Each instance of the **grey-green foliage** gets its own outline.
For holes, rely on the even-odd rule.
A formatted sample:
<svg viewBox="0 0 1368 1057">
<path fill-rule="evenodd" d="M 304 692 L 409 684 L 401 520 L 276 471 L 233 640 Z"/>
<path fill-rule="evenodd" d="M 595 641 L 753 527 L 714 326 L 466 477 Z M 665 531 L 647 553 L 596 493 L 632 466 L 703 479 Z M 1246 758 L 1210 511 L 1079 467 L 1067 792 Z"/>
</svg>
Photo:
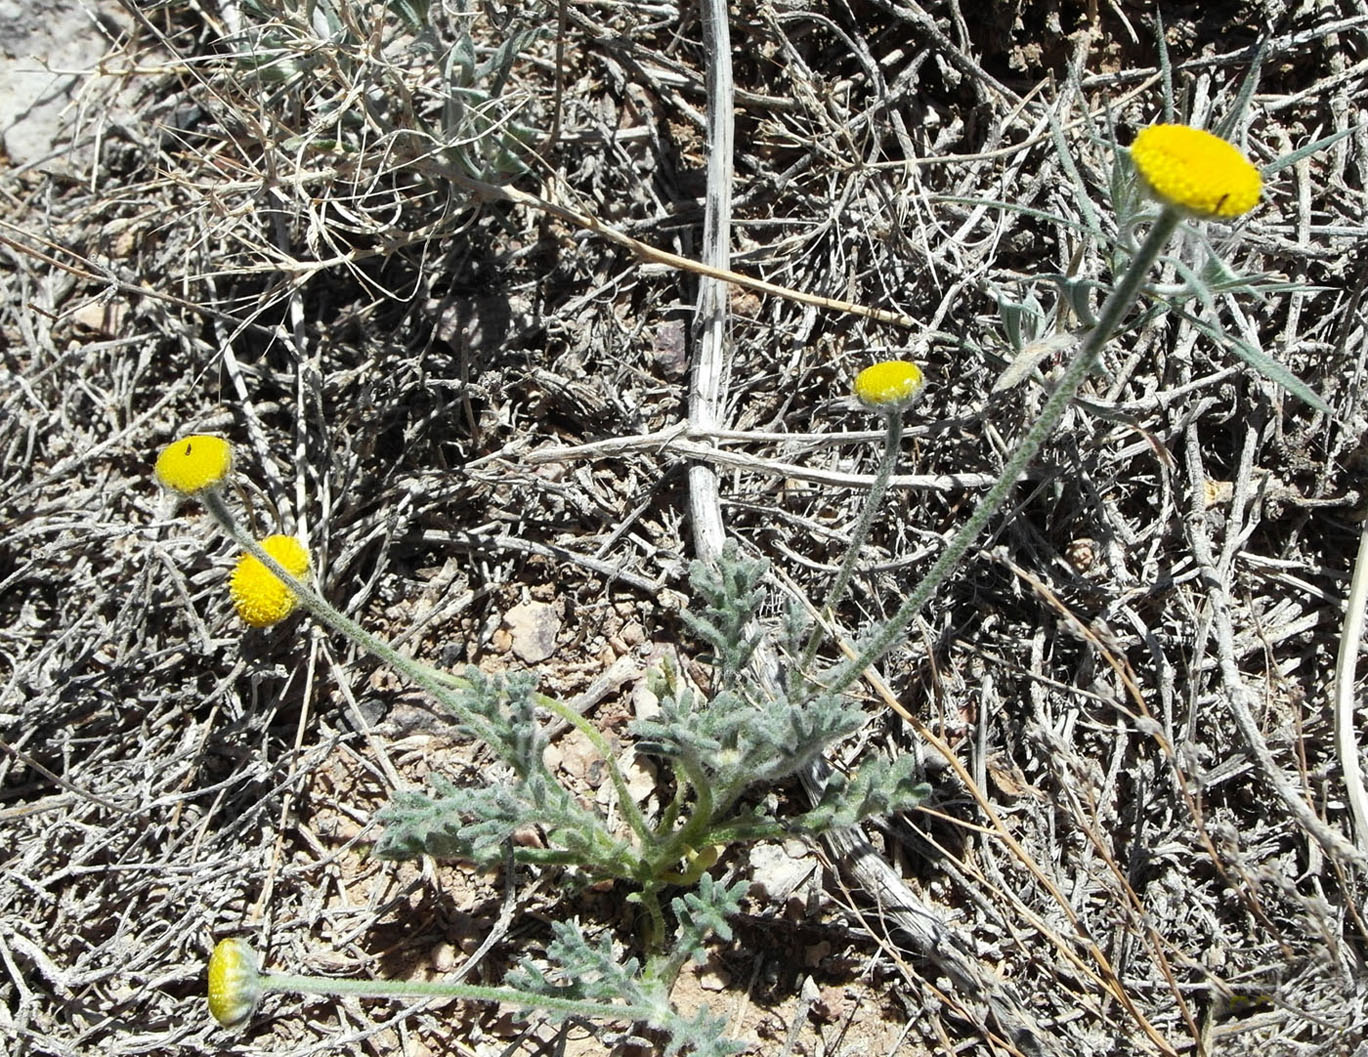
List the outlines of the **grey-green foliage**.
<svg viewBox="0 0 1368 1057">
<path fill-rule="evenodd" d="M 710 648 L 715 675 L 719 686 L 728 687 L 735 685 L 749 663 L 760 640 L 757 617 L 765 598 L 763 581 L 769 567 L 763 560 L 746 558 L 739 553 L 734 542 L 728 541 L 721 561 L 716 567 L 696 561 L 690 569 L 689 583 L 702 608 L 685 610 L 682 617 L 687 627 Z"/>
<path fill-rule="evenodd" d="M 766 599 L 762 584 L 768 568 L 765 562 L 743 557 L 730 542 L 715 567 L 698 561 L 691 570 L 690 583 L 704 605 L 686 615 L 687 625 L 711 647 L 716 683 L 721 689 L 708 696 L 667 675 L 656 686 L 661 708 L 657 716 L 635 723 L 632 728 L 645 750 L 680 762 L 695 783 L 707 783 L 715 802 L 724 809 L 750 786 L 772 784 L 798 773 L 831 744 L 859 729 L 865 714 L 853 698 L 817 692 L 794 701 L 782 686 L 759 683 L 747 667 L 757 645 L 758 612 Z"/>
<path fill-rule="evenodd" d="M 1046 338 L 1070 339 L 1074 320 L 1085 329 L 1097 325 L 1090 302 L 1094 297 L 1104 299 L 1111 290 L 1105 277 L 1124 275 L 1139 247 L 1140 234 L 1152 225 L 1159 209 L 1145 191 L 1109 111 L 1094 139 L 1109 152 L 1110 164 L 1106 177 L 1111 213 L 1100 214 L 1093 208 L 1096 178 L 1075 161 L 1059 120 L 1051 118 L 1057 159 L 1073 208 L 1050 212 L 1007 201 L 972 201 L 1046 223 L 1080 240 L 1068 275 L 1033 270 L 1021 294 L 1009 295 L 996 289 L 1005 343 L 1017 357 L 1026 345 L 1040 356 L 1049 350 Z M 1271 353 L 1233 335 L 1223 318 L 1225 300 L 1231 296 L 1270 297 L 1290 289 L 1310 289 L 1269 273 L 1241 274 L 1228 259 L 1240 231 L 1223 224 L 1185 224 L 1186 244 L 1162 259 L 1176 273 L 1177 283 L 1147 285 L 1136 313 L 1112 334 L 1159 324 L 1168 316 L 1183 322 L 1201 321 L 1197 328 L 1266 377 L 1325 414 L 1331 413 L 1324 400 Z M 1257 80 L 1263 52 L 1256 53 L 1234 107 L 1213 131 L 1239 145 L 1242 116 Z M 1259 166 L 1266 183 L 1283 168 L 1330 146 L 1352 130 L 1342 130 Z M 1014 362 L 997 389 L 1019 383 L 1036 364 Z M 1164 99 L 1165 121 L 1182 120 L 1170 94 Z M 1095 270 L 1088 262 L 1099 255 L 1104 265 L 1100 278 L 1089 277 Z M 1102 222 L 1114 213 L 1115 224 Z M 946 197 L 943 201 L 971 201 Z M 1261 161 L 1251 150 L 1253 163 Z M 1034 329 L 1037 341 L 1027 336 Z"/>
<path fill-rule="evenodd" d="M 627 874 L 633 860 L 628 844 L 607 834 L 600 819 L 550 776 L 540 773 L 505 784 L 474 788 L 460 787 L 437 775 L 431 776 L 436 795 L 413 791 L 398 791 L 378 817 L 386 829 L 375 850 L 380 858 L 403 860 L 429 854 L 439 858 L 470 861 L 488 869 L 502 862 L 507 842 L 517 830 L 530 826 L 542 827 L 547 848 L 527 849 L 521 858 L 528 861 L 592 866 L 595 872 Z"/>
<path fill-rule="evenodd" d="M 796 831 L 820 834 L 833 828 L 853 826 L 863 819 L 909 809 L 924 801 L 930 793 L 930 786 L 918 780 L 916 763 L 909 755 L 890 760 L 876 755 L 862 763 L 851 777 L 847 778 L 838 771 L 829 776 L 823 796 L 812 809 L 790 821 L 789 826 Z"/>
<path fill-rule="evenodd" d="M 703 605 L 685 614 L 685 623 L 709 647 L 717 690 L 707 696 L 666 672 L 655 687 L 661 708 L 657 715 L 631 725 L 644 751 L 678 761 L 695 785 L 706 784 L 716 805 L 725 811 L 749 786 L 773 784 L 801 771 L 832 743 L 862 727 L 865 715 L 853 698 L 819 693 L 792 701 L 780 686 L 757 684 L 747 667 L 758 643 L 758 613 L 766 599 L 762 586 L 768 565 L 744 556 L 729 542 L 716 566 L 696 561 L 688 580 Z"/>
<path fill-rule="evenodd" d="M 670 679 L 659 684 L 660 713 L 631 726 L 645 751 L 678 760 L 700 781 L 707 781 L 717 802 L 727 805 L 750 786 L 776 783 L 799 772 L 834 742 L 860 728 L 865 718 L 856 701 L 841 696 L 820 694 L 798 706 L 780 694 L 766 694 L 749 687 L 750 692 L 722 691 L 710 697 Z"/>
<path fill-rule="evenodd" d="M 701 963 L 707 956 L 706 942 L 712 934 L 724 941 L 730 941 L 733 934 L 728 918 L 740 911 L 741 903 L 749 887 L 747 882 L 739 881 L 729 886 L 715 881 L 706 872 L 700 876 L 696 890 L 674 898 L 670 903 L 678 925 L 676 956 Z"/>
<path fill-rule="evenodd" d="M 546 739 L 537 717 L 534 679 L 526 672 L 492 678 L 474 667 L 467 667 L 463 674 L 466 685 L 453 688 L 442 701 L 456 718 L 460 731 L 484 743 L 522 779 L 545 770 L 543 756 Z"/>
<path fill-rule="evenodd" d="M 650 1006 L 659 1004 L 661 997 L 640 975 L 640 963 L 636 958 L 624 957 L 615 950 L 611 937 L 605 935 L 597 946 L 586 937 L 577 921 L 558 921 L 551 924 L 553 938 L 545 950 L 549 972 L 525 957 L 518 967 L 504 977 L 507 985 L 529 993 L 579 999 L 594 999 L 610 1002 L 620 999 L 631 1005 Z"/>
<path fill-rule="evenodd" d="M 696 562 L 689 578 L 700 604 L 684 618 L 713 664 L 712 692 L 696 689 L 667 668 L 657 681 L 659 713 L 633 724 L 637 752 L 657 755 L 673 770 L 661 787 L 674 790 L 674 799 L 649 821 L 631 802 L 618 801 L 631 826 L 630 838 L 612 828 L 609 818 L 559 784 L 542 759 L 546 743 L 540 712 L 565 708 L 536 692 L 529 676 L 490 677 L 472 668 L 437 693 L 462 732 L 484 743 L 506 769 L 505 780 L 466 789 L 434 775 L 432 793 L 400 792 L 380 816 L 386 830 L 376 850 L 384 858 L 410 858 L 424 853 L 494 866 L 505 860 L 575 867 L 587 876 L 631 882 L 628 900 L 640 909 L 646 965 L 618 953 L 609 938 L 591 944 L 577 924 L 557 923 L 544 969 L 526 959 L 506 983 L 526 992 L 604 1002 L 606 1017 L 619 1002 L 658 1011 L 650 1023 L 666 1036 L 666 1053 L 689 1052 L 719 1057 L 738 1048 L 722 1036 L 722 1022 L 705 1013 L 685 1018 L 672 1012 L 668 989 L 684 962 L 704 959 L 710 939 L 728 940 L 748 884 L 716 881 L 706 871 L 721 846 L 796 833 L 817 835 L 834 826 L 850 826 L 872 815 L 915 807 L 929 791 L 916 781 L 910 761 L 867 760 L 849 778 L 833 775 L 820 802 L 809 811 L 784 817 L 777 795 L 753 795 L 807 767 L 825 749 L 862 726 L 864 715 L 855 699 L 823 691 L 801 676 L 763 678 L 755 669 L 768 567 L 728 546 L 716 566 Z M 801 641 L 804 621 L 791 612 L 777 630 L 781 646 Z M 509 840 L 517 829 L 537 825 L 544 839 L 537 848 Z M 661 892 L 672 885 L 686 889 L 665 903 Z M 615 776 L 615 760 L 604 761 Z"/>
<path fill-rule="evenodd" d="M 443 63 L 444 96 L 441 136 L 449 155 L 473 177 L 488 180 L 508 179 L 527 170 L 526 154 L 535 138 L 535 132 L 515 119 L 519 105 L 504 94 L 514 61 L 542 35 L 539 26 L 514 32 L 485 57 L 479 56 L 467 21 L 463 21 Z"/>
<path fill-rule="evenodd" d="M 705 1006 L 689 1018 L 672 1011 L 663 1026 L 668 1035 L 667 1043 L 663 1052 L 665 1057 L 670 1057 L 686 1051 L 694 1057 L 729 1057 L 746 1049 L 746 1044 L 729 1038 L 724 1035 L 726 1024 L 725 1018 L 713 1016 Z"/>
<path fill-rule="evenodd" d="M 324 149 L 367 157 L 376 136 L 393 137 L 418 154 L 437 153 L 475 178 L 503 182 L 527 171 L 527 154 L 538 133 L 519 119 L 528 97 L 507 91 L 514 63 L 544 34 L 541 25 L 512 30 L 492 48 L 478 46 L 470 30 L 475 15 L 459 4 L 449 12 L 455 24 L 444 43 L 434 30 L 428 0 L 385 0 L 395 18 L 381 27 L 382 49 L 407 60 L 374 62 L 376 27 L 354 8 L 337 0 L 314 0 L 306 5 L 286 0 L 247 0 L 242 10 L 250 18 L 239 33 L 225 42 L 232 49 L 243 84 L 261 88 L 263 108 L 301 115 L 297 135 L 281 137 L 281 146 L 291 151 Z M 411 67 L 430 69 L 441 109 L 430 108 L 423 93 L 414 93 Z M 374 157 L 390 158 L 386 150 Z"/>
<path fill-rule="evenodd" d="M 730 541 L 715 566 L 696 561 L 689 580 L 704 604 L 690 616 L 689 624 L 712 647 L 717 683 L 726 688 L 708 696 L 666 675 L 659 685 L 661 712 L 632 726 L 648 751 L 679 760 L 693 780 L 707 785 L 717 808 L 723 815 L 750 787 L 772 785 L 804 770 L 831 745 L 860 728 L 866 717 L 855 698 L 824 692 L 797 677 L 788 680 L 760 679 L 748 665 L 756 645 L 754 629 L 766 600 L 767 563 L 744 557 Z M 846 825 L 882 810 L 901 810 L 915 805 L 926 795 L 926 786 L 908 786 L 906 764 L 870 767 L 863 780 L 850 783 L 851 802 L 842 806 L 839 824 Z M 829 787 L 827 801 L 835 805 L 844 796 L 844 786 Z M 790 614 L 784 629 L 789 638 L 802 627 Z M 749 813 L 741 832 L 753 824 L 754 814 Z M 820 832 L 816 825 L 807 825 L 807 832 Z"/>
<path fill-rule="evenodd" d="M 627 843 L 609 834 L 601 819 L 555 779 L 544 763 L 545 733 L 537 716 L 533 679 L 524 673 L 494 679 L 472 667 L 464 672 L 466 687 L 455 687 L 443 695 L 443 702 L 454 715 L 460 731 L 486 744 L 510 770 L 509 781 L 470 788 L 458 786 L 436 774 L 432 778 L 435 794 L 400 790 L 379 817 L 386 829 L 375 850 L 382 858 L 407 859 L 426 853 L 443 858 L 469 860 L 487 868 L 502 862 L 506 843 L 515 831 L 526 826 L 541 826 L 548 847 L 535 850 L 540 861 L 585 865 L 609 874 L 629 872 L 632 857 Z"/>
<path fill-rule="evenodd" d="M 386 828 L 376 852 L 385 858 L 410 858 L 424 853 L 494 865 L 502 861 L 504 844 L 521 826 L 541 826 L 545 847 L 517 849 L 521 861 L 575 865 L 594 876 L 646 881 L 672 874 L 679 857 L 717 843 L 764 838 L 795 830 L 816 835 L 829 826 L 849 826 L 873 815 L 912 808 L 925 797 L 928 788 L 914 781 L 910 761 L 867 760 L 849 780 L 836 776 L 816 809 L 786 821 L 772 811 L 773 802 L 743 807 L 743 796 L 796 775 L 832 744 L 857 730 L 865 720 L 854 698 L 819 691 L 795 679 L 803 698 L 791 699 L 782 687 L 759 682 L 747 666 L 756 646 L 757 613 L 765 601 L 765 563 L 743 557 L 730 545 L 715 567 L 696 562 L 690 581 L 705 603 L 687 621 L 711 649 L 719 689 L 709 696 L 667 671 L 658 679 L 659 713 L 632 725 L 639 752 L 656 755 L 674 765 L 677 802 L 651 832 L 639 833 L 636 844 L 610 830 L 607 820 L 561 785 L 543 762 L 545 740 L 532 679 L 524 674 L 493 679 L 472 668 L 441 697 L 463 732 L 487 745 L 510 772 L 507 781 L 467 789 L 434 775 L 434 792 L 400 791 L 380 816 Z"/>
<path fill-rule="evenodd" d="M 689 1017 L 672 1010 L 665 981 L 643 978 L 639 961 L 619 955 L 609 937 L 594 945 L 584 934 L 577 921 L 552 922 L 553 939 L 545 949 L 549 972 L 527 958 L 506 976 L 505 984 L 530 994 L 603 1001 L 608 1016 L 615 1001 L 656 1009 L 649 1025 L 667 1036 L 663 1052 L 668 1056 L 686 1052 L 698 1057 L 727 1057 L 746 1048 L 743 1044 L 725 1037 L 725 1021 L 704 1009 Z M 708 886 L 708 895 L 727 893 L 725 886 Z"/>
</svg>

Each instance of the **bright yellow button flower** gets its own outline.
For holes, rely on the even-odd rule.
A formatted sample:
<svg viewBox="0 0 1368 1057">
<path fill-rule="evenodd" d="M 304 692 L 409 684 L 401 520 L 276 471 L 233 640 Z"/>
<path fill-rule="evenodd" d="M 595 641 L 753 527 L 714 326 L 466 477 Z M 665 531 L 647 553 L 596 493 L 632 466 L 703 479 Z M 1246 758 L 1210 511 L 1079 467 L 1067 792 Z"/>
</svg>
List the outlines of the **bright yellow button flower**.
<svg viewBox="0 0 1368 1057">
<path fill-rule="evenodd" d="M 1259 170 L 1232 144 L 1208 132 L 1182 125 L 1159 124 L 1144 129 L 1135 138 L 1130 148 L 1131 158 L 1144 184 L 1158 200 L 1204 219 L 1233 218 L 1252 210 L 1259 202 L 1262 180 Z"/>
<path fill-rule="evenodd" d="M 262 989 L 257 955 L 245 940 L 226 937 L 215 946 L 208 963 L 208 1005 L 212 1016 L 224 1027 L 233 1028 L 241 1026 L 249 1019 L 261 997 Z"/>
<path fill-rule="evenodd" d="M 293 592 L 255 556 L 245 553 L 239 560 L 230 581 L 230 594 L 237 613 L 244 622 L 253 627 L 268 627 L 286 618 L 294 610 L 297 600 Z M 309 569 L 309 556 L 303 545 L 293 536 L 273 535 L 261 540 L 262 548 L 294 577 L 302 578 Z"/>
<path fill-rule="evenodd" d="M 866 406 L 874 410 L 887 411 L 901 410 L 910 404 L 924 384 L 923 372 L 916 364 L 909 361 L 892 360 L 877 363 L 859 372 L 853 386 L 855 396 Z"/>
<path fill-rule="evenodd" d="M 163 485 L 180 493 L 191 495 L 222 481 L 231 470 L 233 453 L 232 446 L 224 439 L 210 435 L 188 435 L 163 448 L 156 461 L 154 472 Z"/>
</svg>

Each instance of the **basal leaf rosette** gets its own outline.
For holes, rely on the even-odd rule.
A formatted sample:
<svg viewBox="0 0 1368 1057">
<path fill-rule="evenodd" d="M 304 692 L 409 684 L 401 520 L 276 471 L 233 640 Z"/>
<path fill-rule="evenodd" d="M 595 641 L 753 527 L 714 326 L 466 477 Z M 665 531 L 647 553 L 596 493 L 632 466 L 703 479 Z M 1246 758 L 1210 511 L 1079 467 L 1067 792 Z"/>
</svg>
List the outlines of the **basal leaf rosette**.
<svg viewBox="0 0 1368 1057">
<path fill-rule="evenodd" d="M 909 406 L 924 385 L 924 375 L 916 363 L 900 360 L 890 360 L 877 363 L 860 371 L 855 380 L 853 388 L 854 394 L 861 403 L 870 409 L 888 412 L 901 410 Z"/>
<path fill-rule="evenodd" d="M 239 560 L 230 581 L 230 595 L 238 615 L 249 626 L 261 628 L 268 627 L 288 617 L 298 601 L 290 588 L 253 555 L 245 553 Z M 302 578 L 309 570 L 309 554 L 299 540 L 292 536 L 272 535 L 260 541 L 262 548 L 295 578 Z"/>
<path fill-rule="evenodd" d="M 228 441 L 213 435 L 193 434 L 181 438 L 163 448 L 155 463 L 155 476 L 166 487 L 185 495 L 193 495 L 222 482 L 232 469 L 233 449 Z"/>
<path fill-rule="evenodd" d="M 1141 130 L 1130 146 L 1130 156 L 1144 185 L 1157 200 L 1200 219 L 1230 219 L 1247 213 L 1259 203 L 1262 186 L 1261 173 L 1234 145 L 1211 133 L 1185 125 L 1159 124 Z"/>
</svg>

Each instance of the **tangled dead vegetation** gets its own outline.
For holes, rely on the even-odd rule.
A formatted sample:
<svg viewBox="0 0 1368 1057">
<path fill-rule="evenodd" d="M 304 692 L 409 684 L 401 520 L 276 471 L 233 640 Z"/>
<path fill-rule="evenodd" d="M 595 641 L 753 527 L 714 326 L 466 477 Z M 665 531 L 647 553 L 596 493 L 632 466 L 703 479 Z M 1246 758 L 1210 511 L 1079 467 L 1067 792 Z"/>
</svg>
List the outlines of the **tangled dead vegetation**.
<svg viewBox="0 0 1368 1057">
<path fill-rule="evenodd" d="M 877 425 L 845 395 L 871 359 L 915 359 L 928 379 L 854 596 L 834 617 L 845 641 L 892 611 L 1030 423 L 1080 326 L 1064 291 L 1107 281 L 1113 142 L 1166 115 L 1213 127 L 1236 110 L 1251 66 L 1262 69 L 1241 129 L 1259 166 L 1337 132 L 1344 136 L 1266 177 L 1265 205 L 1245 223 L 1202 236 L 1261 297 L 1218 286 L 1187 324 L 1127 331 L 987 538 L 926 610 L 912 640 L 867 681 L 870 722 L 833 766 L 876 752 L 922 755 L 936 795 L 930 809 L 832 847 L 766 846 L 717 867 L 755 882 L 735 940 L 679 985 L 680 1006 L 709 1004 L 756 1053 L 1351 1054 L 1368 1041 L 1363 865 L 1325 839 L 1353 837 L 1331 706 L 1341 615 L 1364 511 L 1364 194 L 1368 184 L 1368 9 L 1360 2 L 1181 7 L 1159 27 L 1141 5 L 962 5 L 761 3 L 728 12 L 735 144 L 721 166 L 731 213 L 718 231 L 717 58 L 697 9 L 674 4 L 236 3 L 127 8 L 105 61 L 73 83 L 78 104 L 48 160 L 0 170 L 0 349 L 0 1034 L 11 1054 L 540 1052 L 556 1030 L 486 1007 L 321 999 L 271 1003 L 230 1043 L 203 1013 L 204 962 L 215 936 L 250 931 L 273 963 L 321 974 L 492 980 L 545 948 L 549 922 L 573 916 L 623 941 L 632 935 L 620 892 L 565 892 L 553 870 L 484 876 L 455 864 L 398 866 L 368 857 L 377 809 L 434 773 L 480 782 L 489 763 L 387 672 L 297 624 L 242 634 L 224 587 L 235 555 L 178 518 L 150 475 L 160 445 L 184 431 L 232 436 L 249 471 L 257 527 L 307 540 L 322 591 L 352 617 L 447 667 L 527 668 L 615 739 L 647 703 L 646 671 L 689 652 L 677 615 L 704 519 L 773 564 L 784 591 L 809 603 L 835 573 L 878 456 Z M 569 733 L 552 745 L 557 767 L 593 799 L 603 777 L 586 745 Z M 1326 404 L 1318 410 L 1234 356 L 1236 341 L 1282 364 Z M 581 1027 L 567 1034 L 565 1053 L 638 1052 L 645 1042 Z M 716 360 L 706 415 L 691 368 Z M 1173 256 L 1186 268 L 1205 248 L 1193 235 Z"/>
</svg>

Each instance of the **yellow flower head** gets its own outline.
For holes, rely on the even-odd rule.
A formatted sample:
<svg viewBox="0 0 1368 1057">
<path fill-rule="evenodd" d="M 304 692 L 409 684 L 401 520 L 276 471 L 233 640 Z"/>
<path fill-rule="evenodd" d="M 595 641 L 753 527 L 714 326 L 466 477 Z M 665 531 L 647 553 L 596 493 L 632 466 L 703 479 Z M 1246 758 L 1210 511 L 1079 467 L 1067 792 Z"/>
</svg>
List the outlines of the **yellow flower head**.
<svg viewBox="0 0 1368 1057">
<path fill-rule="evenodd" d="M 253 627 L 268 627 L 286 618 L 294 610 L 297 599 L 293 592 L 255 556 L 245 553 L 239 560 L 230 581 L 230 594 L 237 612 L 244 622 Z M 302 578 L 309 569 L 309 556 L 303 545 L 293 536 L 273 535 L 261 540 L 262 548 L 294 577 Z"/>
<path fill-rule="evenodd" d="M 178 492 L 189 495 L 221 482 L 228 474 L 232 465 L 232 446 L 221 438 L 210 435 L 189 435 L 170 444 L 161 451 L 155 465 L 155 474 L 162 484 Z"/>
<path fill-rule="evenodd" d="M 1262 186 L 1260 171 L 1233 145 L 1213 134 L 1184 125 L 1159 124 L 1144 129 L 1135 138 L 1130 148 L 1131 158 L 1142 180 L 1153 196 L 1162 202 L 1204 219 L 1233 218 L 1252 210 L 1258 203 Z"/>
<path fill-rule="evenodd" d="M 853 386 L 855 396 L 862 403 L 871 409 L 883 411 L 897 411 L 906 408 L 921 390 L 924 380 L 923 373 L 917 365 L 909 361 L 893 360 L 877 363 L 859 372 Z"/>
<path fill-rule="evenodd" d="M 212 1016 L 224 1027 L 235 1028 L 245 1024 L 252 1014 L 263 993 L 257 956 L 248 943 L 242 939 L 227 938 L 220 941 L 213 950 L 208 965 L 208 1005 Z"/>
</svg>

